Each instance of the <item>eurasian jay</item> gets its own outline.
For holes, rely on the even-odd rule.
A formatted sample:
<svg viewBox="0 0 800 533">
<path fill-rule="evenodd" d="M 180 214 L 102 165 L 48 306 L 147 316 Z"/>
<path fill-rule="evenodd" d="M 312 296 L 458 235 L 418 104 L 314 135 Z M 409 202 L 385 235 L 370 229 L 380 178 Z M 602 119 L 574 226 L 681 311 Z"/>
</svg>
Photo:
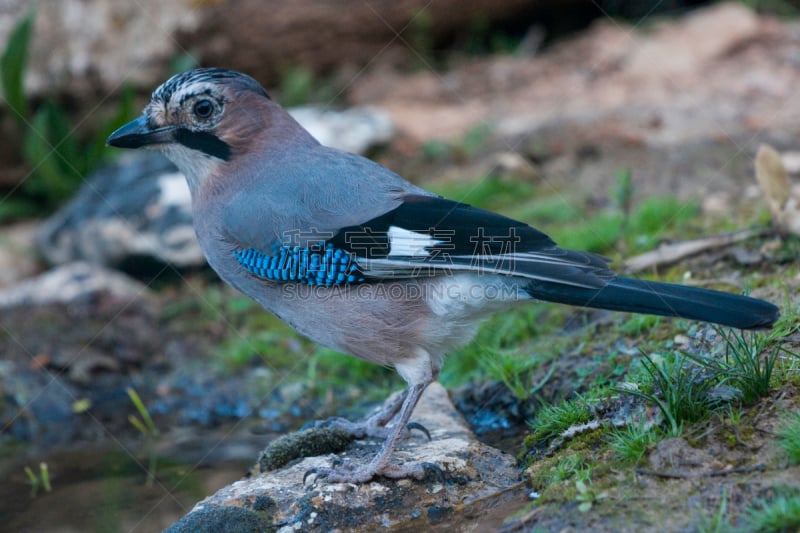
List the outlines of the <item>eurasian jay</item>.
<svg viewBox="0 0 800 533">
<path fill-rule="evenodd" d="M 606 258 L 590 253 L 560 249 L 547 235 L 524 223 L 430 193 L 369 159 L 321 145 L 265 92 L 253 78 L 235 71 L 207 67 L 175 75 L 155 90 L 142 115 L 109 136 L 108 145 L 124 148 L 150 148 L 164 153 L 185 175 L 191 192 L 194 227 L 207 261 L 222 279 L 316 342 L 380 365 L 393 366 L 409 385 L 406 391 L 377 414 L 358 424 L 337 418 L 331 423 L 359 435 L 385 438 L 381 451 L 367 464 L 342 463 L 312 472 L 332 482 L 366 482 L 375 476 L 423 478 L 430 464 L 394 464 L 389 460 L 398 439 L 408 434 L 410 417 L 425 388 L 437 378 L 446 353 L 470 341 L 482 318 L 521 303 L 542 300 L 573 305 L 691 319 L 745 329 L 770 328 L 777 319 L 779 308 L 766 301 L 712 290 L 618 277 L 608 266 Z"/>
</svg>

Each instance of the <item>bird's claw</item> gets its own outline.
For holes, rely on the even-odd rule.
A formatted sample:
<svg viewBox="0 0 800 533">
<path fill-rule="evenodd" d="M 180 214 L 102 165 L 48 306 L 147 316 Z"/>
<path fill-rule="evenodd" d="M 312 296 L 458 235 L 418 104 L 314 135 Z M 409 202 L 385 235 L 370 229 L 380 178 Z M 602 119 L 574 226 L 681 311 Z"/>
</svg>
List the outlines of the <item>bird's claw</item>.
<svg viewBox="0 0 800 533">
<path fill-rule="evenodd" d="M 305 486 L 307 478 L 311 475 L 315 475 L 314 482 L 315 482 L 321 479 L 325 479 L 329 477 L 333 470 L 332 468 L 320 467 L 312 467 L 305 471 L 303 476 L 302 485 Z"/>
<path fill-rule="evenodd" d="M 416 422 L 410 422 L 406 424 L 406 428 L 409 432 L 412 430 L 419 430 L 427 437 L 428 441 L 432 440 L 430 433 L 425 426 Z"/>
<path fill-rule="evenodd" d="M 428 479 L 434 479 L 443 485 L 446 481 L 445 472 L 437 464 L 426 462 L 410 465 L 384 465 L 373 470 L 372 465 L 356 466 L 337 457 L 332 460 L 331 467 L 311 467 L 304 473 L 302 482 L 305 487 L 308 476 L 315 475 L 314 483 L 319 480 L 326 480 L 333 483 L 362 483 L 368 481 L 376 476 L 382 476 L 389 479 L 413 478 L 422 481 Z"/>
</svg>

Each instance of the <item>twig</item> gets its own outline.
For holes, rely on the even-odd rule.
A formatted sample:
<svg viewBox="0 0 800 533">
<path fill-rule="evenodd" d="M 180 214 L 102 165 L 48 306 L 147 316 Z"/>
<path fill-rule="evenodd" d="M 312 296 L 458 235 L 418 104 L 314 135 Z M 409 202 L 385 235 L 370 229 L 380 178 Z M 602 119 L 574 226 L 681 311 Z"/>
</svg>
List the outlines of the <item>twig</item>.
<svg viewBox="0 0 800 533">
<path fill-rule="evenodd" d="M 636 473 L 639 474 L 671 479 L 680 479 L 695 478 L 724 476 L 732 474 L 747 473 L 766 470 L 764 463 L 746 467 L 739 467 L 722 470 L 718 470 L 707 472 L 695 473 L 663 472 L 642 468 L 637 468 Z"/>
<path fill-rule="evenodd" d="M 656 249 L 636 256 L 625 261 L 626 272 L 638 272 L 659 267 L 676 262 L 687 257 L 706 251 L 732 245 L 754 237 L 764 235 L 766 231 L 753 229 L 746 229 L 735 232 L 710 236 L 699 239 L 661 245 Z"/>
</svg>

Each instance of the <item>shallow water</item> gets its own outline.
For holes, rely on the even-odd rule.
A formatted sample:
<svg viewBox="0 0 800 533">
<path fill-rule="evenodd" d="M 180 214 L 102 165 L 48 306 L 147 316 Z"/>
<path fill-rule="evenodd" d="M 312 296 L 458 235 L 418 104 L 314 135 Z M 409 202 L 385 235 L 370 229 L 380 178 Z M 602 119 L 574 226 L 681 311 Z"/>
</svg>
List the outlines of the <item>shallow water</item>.
<svg viewBox="0 0 800 533">
<path fill-rule="evenodd" d="M 49 532 L 66 533 L 91 531 L 106 532 L 147 532 L 163 530 L 192 509 L 195 503 L 224 486 L 242 477 L 252 462 L 239 457 L 223 459 L 212 465 L 189 454 L 184 462 L 176 461 L 172 452 L 156 456 L 156 476 L 151 484 L 147 484 L 148 457 L 128 452 L 120 445 L 111 443 L 98 447 L 89 447 L 28 458 L 6 458 L 0 465 L 3 482 L 0 486 L 0 532 Z M 41 461 L 47 463 L 52 487 L 51 493 L 39 488 L 36 495 L 31 495 L 31 486 L 23 468 L 28 466 L 37 473 Z"/>
</svg>

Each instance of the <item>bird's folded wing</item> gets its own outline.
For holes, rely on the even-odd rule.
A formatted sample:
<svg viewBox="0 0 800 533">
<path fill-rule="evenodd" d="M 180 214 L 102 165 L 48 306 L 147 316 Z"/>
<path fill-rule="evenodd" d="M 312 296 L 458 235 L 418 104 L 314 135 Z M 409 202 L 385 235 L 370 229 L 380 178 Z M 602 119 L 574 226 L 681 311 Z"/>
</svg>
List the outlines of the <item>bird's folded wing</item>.
<svg viewBox="0 0 800 533">
<path fill-rule="evenodd" d="M 329 285 L 440 275 L 468 271 L 477 273 L 511 275 L 537 280 L 589 288 L 601 288 L 615 275 L 607 266 L 607 260 L 595 254 L 559 249 L 547 235 L 522 222 L 465 204 L 433 196 L 407 195 L 397 207 L 375 218 L 316 237 L 305 235 L 302 241 L 275 242 L 268 250 L 243 247 L 236 250 L 237 259 L 251 273 L 269 280 Z"/>
</svg>

